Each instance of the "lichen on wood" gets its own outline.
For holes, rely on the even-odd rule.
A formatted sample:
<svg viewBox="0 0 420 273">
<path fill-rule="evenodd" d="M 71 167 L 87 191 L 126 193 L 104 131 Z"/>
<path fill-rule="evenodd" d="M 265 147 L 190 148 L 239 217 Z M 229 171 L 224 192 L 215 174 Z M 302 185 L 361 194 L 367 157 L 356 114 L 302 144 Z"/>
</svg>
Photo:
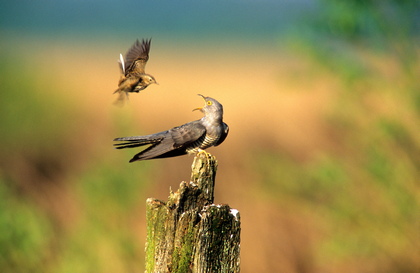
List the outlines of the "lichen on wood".
<svg viewBox="0 0 420 273">
<path fill-rule="evenodd" d="M 153 198 L 147 199 L 147 213 L 146 272 L 233 272 L 239 272 L 240 232 L 240 217 L 238 212 L 227 205 L 213 205 L 215 180 L 217 165 L 216 159 L 208 153 L 200 153 L 194 158 L 190 183 L 181 182 L 179 189 L 175 192 L 170 192 L 167 203 Z"/>
</svg>

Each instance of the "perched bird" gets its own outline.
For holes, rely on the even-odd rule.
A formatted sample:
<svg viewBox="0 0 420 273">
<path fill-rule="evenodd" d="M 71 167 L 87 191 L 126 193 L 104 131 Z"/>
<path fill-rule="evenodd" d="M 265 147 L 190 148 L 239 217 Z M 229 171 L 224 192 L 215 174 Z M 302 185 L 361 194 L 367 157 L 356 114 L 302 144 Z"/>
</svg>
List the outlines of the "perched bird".
<svg viewBox="0 0 420 273">
<path fill-rule="evenodd" d="M 139 147 L 145 145 L 152 145 L 134 156 L 129 162 L 159 158 L 163 158 L 172 157 L 200 152 L 212 146 L 217 146 L 223 142 L 227 136 L 229 129 L 228 125 L 223 122 L 223 107 L 219 102 L 212 98 L 200 95 L 205 101 L 205 106 L 201 108 L 197 108 L 193 110 L 201 110 L 205 115 L 199 120 L 193 121 L 166 131 L 154 134 L 142 136 L 123 137 L 114 139 L 114 141 L 123 141 L 113 145 L 118 149 Z"/>
<path fill-rule="evenodd" d="M 150 84 L 157 83 L 155 79 L 152 75 L 145 73 L 145 67 L 147 62 L 149 58 L 149 53 L 150 49 L 151 39 L 147 40 L 143 39 L 141 43 L 138 39 L 127 52 L 124 60 L 122 54 L 120 54 L 119 67 L 120 65 L 121 74 L 120 79 L 118 85 L 118 89 L 113 93 L 119 93 L 119 98 L 118 96 L 117 102 L 123 102 L 127 98 L 129 92 L 138 92 L 147 88 Z"/>
</svg>

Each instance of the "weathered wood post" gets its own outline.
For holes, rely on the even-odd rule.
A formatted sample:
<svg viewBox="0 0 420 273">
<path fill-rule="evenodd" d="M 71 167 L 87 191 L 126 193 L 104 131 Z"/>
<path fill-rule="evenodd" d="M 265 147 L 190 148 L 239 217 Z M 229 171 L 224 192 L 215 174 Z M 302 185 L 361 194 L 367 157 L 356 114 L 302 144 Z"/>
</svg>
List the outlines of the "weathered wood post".
<svg viewBox="0 0 420 273">
<path fill-rule="evenodd" d="M 161 273 L 166 272 L 207 272 L 211 273 L 224 272 L 230 272 L 235 273 L 240 271 L 240 217 L 238 211 L 231 208 L 227 205 L 213 205 L 215 180 L 217 165 L 216 159 L 209 154 L 199 153 L 194 159 L 192 166 L 191 182 L 181 182 L 180 187 L 174 194 L 171 190 L 167 203 L 151 198 L 147 199 L 146 215 L 147 219 L 146 264 L 146 273 L 157 272 Z"/>
</svg>

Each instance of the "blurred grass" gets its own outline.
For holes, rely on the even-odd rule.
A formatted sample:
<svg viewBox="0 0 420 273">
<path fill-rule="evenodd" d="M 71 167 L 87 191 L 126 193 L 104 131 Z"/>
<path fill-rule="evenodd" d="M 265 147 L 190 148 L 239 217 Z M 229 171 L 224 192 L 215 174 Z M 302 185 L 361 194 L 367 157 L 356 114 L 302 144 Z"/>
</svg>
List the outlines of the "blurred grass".
<svg viewBox="0 0 420 273">
<path fill-rule="evenodd" d="M 2 272 L 43 272 L 44 262 L 50 255 L 49 242 L 51 238 L 52 228 L 47 218 L 43 212 L 36 208 L 29 202 L 18 195 L 10 189 L 8 185 L 12 182 L 6 179 L 2 176 L 0 180 L 0 267 Z"/>
<path fill-rule="evenodd" d="M 80 198 L 80 204 L 83 208 L 83 215 L 76 226 L 65 240 L 65 246 L 57 269 L 53 272 L 111 272 L 142 271 L 144 261 L 137 258 L 143 254 L 143 245 L 134 240 L 139 232 L 136 228 L 136 220 L 144 214 L 138 209 L 140 201 L 146 198 L 142 193 L 147 183 L 147 176 L 148 168 L 140 167 L 134 173 L 127 175 L 126 169 L 116 162 L 101 162 L 89 169 L 88 173 L 82 174 L 78 181 L 76 189 L 77 194 Z M 143 177 L 144 180 L 133 179 L 133 175 L 137 177 Z"/>
</svg>

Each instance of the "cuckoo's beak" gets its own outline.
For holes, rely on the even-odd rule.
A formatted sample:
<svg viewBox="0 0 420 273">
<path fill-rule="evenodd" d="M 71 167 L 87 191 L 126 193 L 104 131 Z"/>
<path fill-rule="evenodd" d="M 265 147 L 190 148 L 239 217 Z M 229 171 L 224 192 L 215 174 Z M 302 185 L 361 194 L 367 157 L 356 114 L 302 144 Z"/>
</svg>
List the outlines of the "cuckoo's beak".
<svg viewBox="0 0 420 273">
<path fill-rule="evenodd" d="M 205 101 L 206 97 L 200 94 L 196 94 L 200 96 L 204 99 Z"/>
<path fill-rule="evenodd" d="M 196 108 L 191 111 L 199 110 L 202 111 L 203 108 L 201 107 L 197 108 Z M 201 96 L 205 101 L 205 96 L 204 96 L 200 94 L 197 95 Z"/>
</svg>

